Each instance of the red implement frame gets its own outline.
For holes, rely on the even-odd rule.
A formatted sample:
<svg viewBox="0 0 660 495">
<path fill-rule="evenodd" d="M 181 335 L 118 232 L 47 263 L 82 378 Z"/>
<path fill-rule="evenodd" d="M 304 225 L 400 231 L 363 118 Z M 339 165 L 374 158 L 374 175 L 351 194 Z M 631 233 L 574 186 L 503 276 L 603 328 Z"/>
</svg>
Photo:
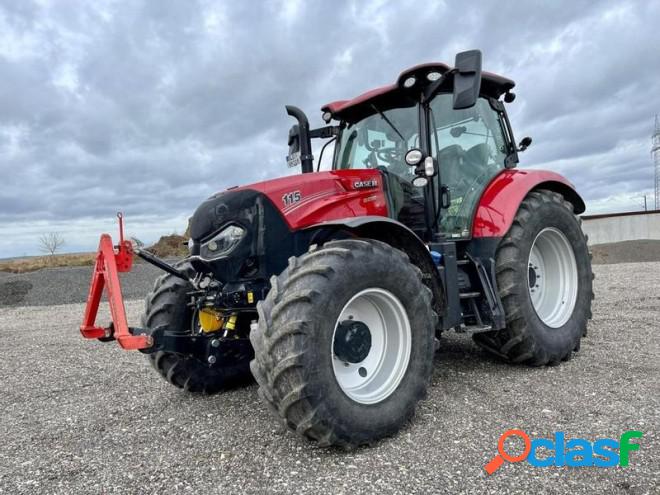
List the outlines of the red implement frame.
<svg viewBox="0 0 660 495">
<path fill-rule="evenodd" d="M 120 244 L 115 249 L 110 235 L 102 234 L 101 236 L 86 307 L 83 323 L 80 328 L 81 334 L 87 339 L 116 340 L 124 350 L 144 349 L 153 346 L 152 337 L 145 335 L 132 335 L 129 330 L 118 273 L 131 271 L 133 256 L 133 250 L 130 241 L 124 240 L 123 229 L 123 215 L 118 212 Z M 106 328 L 96 326 L 95 322 L 104 286 L 106 290 L 112 319 L 112 323 Z"/>
</svg>

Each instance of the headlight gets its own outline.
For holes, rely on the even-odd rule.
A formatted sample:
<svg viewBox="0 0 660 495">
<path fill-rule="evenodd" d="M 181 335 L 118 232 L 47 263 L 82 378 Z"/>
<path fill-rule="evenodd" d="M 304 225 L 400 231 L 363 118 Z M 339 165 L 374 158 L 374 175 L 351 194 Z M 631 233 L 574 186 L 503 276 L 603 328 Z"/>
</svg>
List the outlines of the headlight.
<svg viewBox="0 0 660 495">
<path fill-rule="evenodd" d="M 227 254 L 232 251 L 244 236 L 246 231 L 242 227 L 235 225 L 230 225 L 226 227 L 212 238 L 201 245 L 201 257 L 205 259 L 215 259 Z"/>
<path fill-rule="evenodd" d="M 419 164 L 423 158 L 423 154 L 421 150 L 414 148 L 409 150 L 406 154 L 404 158 L 405 162 L 410 166 L 415 166 Z"/>
</svg>

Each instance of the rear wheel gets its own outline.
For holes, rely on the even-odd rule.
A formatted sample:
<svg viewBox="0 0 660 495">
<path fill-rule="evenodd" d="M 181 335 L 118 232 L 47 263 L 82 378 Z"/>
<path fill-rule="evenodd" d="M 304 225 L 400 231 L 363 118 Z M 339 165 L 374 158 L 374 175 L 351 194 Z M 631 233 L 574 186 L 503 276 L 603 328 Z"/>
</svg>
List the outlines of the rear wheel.
<svg viewBox="0 0 660 495">
<path fill-rule="evenodd" d="M 195 358 L 176 353 L 159 351 L 148 355 L 149 360 L 156 371 L 172 385 L 190 392 L 211 394 L 249 382 L 251 378 L 249 367 L 249 358 L 228 366 L 223 366 L 222 362 L 218 362 L 211 367 Z M 145 300 L 145 311 L 142 318 L 142 326 L 152 332 L 161 328 L 166 328 L 170 331 L 188 334 L 192 332 L 195 319 L 193 309 L 189 306 L 190 298 L 188 294 L 193 288 L 188 282 L 169 274 L 164 274 L 156 280 L 154 288 Z M 182 264 L 177 268 L 192 271 L 190 265 Z"/>
<path fill-rule="evenodd" d="M 510 361 L 535 365 L 556 364 L 571 357 L 572 352 L 579 350 L 581 338 L 586 334 L 588 321 L 591 317 L 592 285 L 593 276 L 586 238 L 581 229 L 580 220 L 574 215 L 572 205 L 556 192 L 541 190 L 529 193 L 520 206 L 511 228 L 501 242 L 496 255 L 497 281 L 506 316 L 506 329 L 474 335 L 475 342 L 485 349 Z"/>
<path fill-rule="evenodd" d="M 394 433 L 413 415 L 417 402 L 425 396 L 432 369 L 434 350 L 435 314 L 432 309 L 430 290 L 422 283 L 420 271 L 409 262 L 405 254 L 379 241 L 365 240 L 330 241 L 322 247 L 312 246 L 307 254 L 290 260 L 289 267 L 280 275 L 271 279 L 272 287 L 266 299 L 259 304 L 259 325 L 250 336 L 256 354 L 250 368 L 259 384 L 259 394 L 290 429 L 324 446 L 339 445 L 348 448 L 371 442 Z"/>
</svg>

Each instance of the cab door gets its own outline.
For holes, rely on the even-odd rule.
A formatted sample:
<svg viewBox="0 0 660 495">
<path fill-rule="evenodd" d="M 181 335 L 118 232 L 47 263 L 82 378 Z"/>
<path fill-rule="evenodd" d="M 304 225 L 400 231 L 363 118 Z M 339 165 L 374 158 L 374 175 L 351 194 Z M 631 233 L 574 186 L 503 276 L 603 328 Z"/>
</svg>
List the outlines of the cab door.
<svg viewBox="0 0 660 495">
<path fill-rule="evenodd" d="M 468 109 L 454 110 L 452 106 L 452 95 L 443 93 L 436 96 L 430 105 L 431 150 L 438 163 L 441 191 L 435 196 L 440 199 L 442 190 L 446 191 L 445 196 L 448 200 L 441 211 L 440 222 L 440 231 L 450 238 L 469 238 L 474 211 L 487 184 L 504 169 L 507 157 L 513 151 L 505 131 L 506 127 L 502 115 L 493 105 L 489 98 L 479 98 L 475 106 Z"/>
</svg>

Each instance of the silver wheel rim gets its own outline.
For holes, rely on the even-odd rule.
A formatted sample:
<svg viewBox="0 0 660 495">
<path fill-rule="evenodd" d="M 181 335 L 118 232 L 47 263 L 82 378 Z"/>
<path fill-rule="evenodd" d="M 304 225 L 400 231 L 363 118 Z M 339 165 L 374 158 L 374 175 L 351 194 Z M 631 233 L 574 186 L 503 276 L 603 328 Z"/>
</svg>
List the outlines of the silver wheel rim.
<svg viewBox="0 0 660 495">
<path fill-rule="evenodd" d="M 561 231 L 550 226 L 540 231 L 533 243 L 528 262 L 528 284 L 530 297 L 534 308 L 538 316 L 545 325 L 552 328 L 559 328 L 567 322 L 573 313 L 576 304 L 578 289 L 578 277 L 576 260 L 571 244 Z"/>
<path fill-rule="evenodd" d="M 335 324 L 331 346 L 333 369 L 336 380 L 343 392 L 354 401 L 363 404 L 373 404 L 383 401 L 395 391 L 403 378 L 408 367 L 411 349 L 411 327 L 407 313 L 399 299 L 390 292 L 379 288 L 370 288 L 362 291 L 351 298 L 342 310 Z M 367 325 L 371 335 L 371 346 L 366 357 L 358 363 L 344 362 L 333 353 L 338 324 L 346 320 L 357 320 Z"/>
</svg>

